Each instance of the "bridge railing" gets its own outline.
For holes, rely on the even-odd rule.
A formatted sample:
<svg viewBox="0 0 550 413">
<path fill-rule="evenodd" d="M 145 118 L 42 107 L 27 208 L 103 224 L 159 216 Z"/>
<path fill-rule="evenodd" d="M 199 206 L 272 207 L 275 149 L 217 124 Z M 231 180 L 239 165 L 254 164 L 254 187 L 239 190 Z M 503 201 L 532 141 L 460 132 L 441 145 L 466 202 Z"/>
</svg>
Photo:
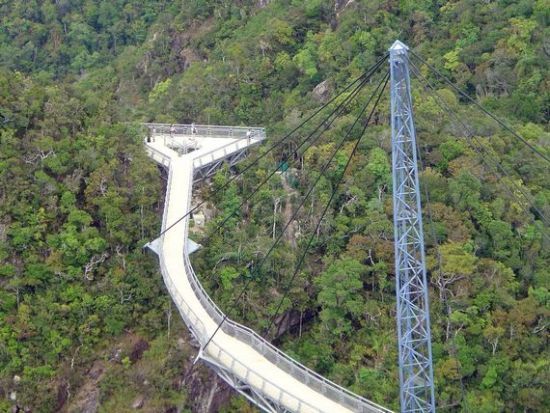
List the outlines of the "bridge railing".
<svg viewBox="0 0 550 413">
<path fill-rule="evenodd" d="M 230 138 L 242 138 L 247 136 L 249 130 L 254 138 L 265 139 L 266 135 L 265 128 L 261 127 L 235 126 L 205 125 L 197 124 L 193 125 L 189 124 L 177 124 L 155 123 L 145 123 L 144 125 L 151 130 L 151 132 L 155 134 L 178 135 L 201 136 L 221 138 L 225 137 Z"/>
<path fill-rule="evenodd" d="M 236 338 L 252 347 L 272 363 L 277 366 L 300 382 L 304 384 L 330 399 L 356 412 L 390 412 L 390 411 L 366 399 L 360 397 L 334 383 L 293 359 L 264 339 L 252 330 L 227 318 L 220 329 L 225 333 Z M 186 254 L 185 253 L 186 267 L 186 272 L 191 275 L 190 280 L 192 287 L 200 302 L 211 317 L 219 324 L 225 315 L 209 297 L 198 281 Z M 199 338 L 201 345 L 205 344 L 209 336 Z M 263 380 L 270 381 L 264 376 Z M 212 340 L 208 346 L 212 346 Z"/>
<path fill-rule="evenodd" d="M 290 357 L 249 328 L 227 318 L 223 323 L 221 328 L 224 333 L 236 338 L 252 347 L 272 363 L 299 381 L 330 399 L 356 412 L 392 412 L 385 408 L 357 395 L 329 380 Z M 195 294 L 203 307 L 214 321 L 219 324 L 225 315 L 209 296 L 202 286 L 190 262 L 188 253 L 184 253 L 184 263 L 190 284 Z M 264 381 L 275 387 L 279 387 L 257 373 L 252 368 L 244 366 L 249 370 L 262 377 Z M 198 338 L 201 345 L 205 345 L 210 336 L 206 335 Z M 192 185 L 190 181 L 188 199 L 190 208 L 190 203 L 192 191 Z M 188 219 L 185 223 L 185 235 L 188 230 Z M 297 398 L 301 404 L 310 406 L 306 402 Z M 187 251 L 186 244 L 183 251 Z M 212 346 L 213 339 L 208 346 Z M 287 392 L 279 388 L 280 392 Z M 184 241 L 187 242 L 187 234 Z M 296 397 L 290 394 L 289 397 Z"/>
<path fill-rule="evenodd" d="M 290 394 L 252 368 L 241 362 L 220 346 L 213 340 L 210 344 L 211 351 L 216 353 L 215 359 L 225 367 L 248 383 L 255 377 L 255 381 L 260 383 L 257 388 L 264 393 L 269 386 L 272 390 L 269 394 L 276 394 L 273 400 L 283 403 L 287 406 L 296 406 L 296 411 L 300 411 L 304 408 L 313 413 L 322 413 L 320 410 L 300 398 Z M 179 312 L 185 323 L 190 329 L 197 340 L 204 346 L 209 337 L 208 331 L 199 317 L 186 302 L 174 284 L 169 274 L 163 259 L 160 259 L 161 271 L 168 290 Z M 208 299 L 211 304 L 215 306 L 201 286 L 200 290 L 195 289 L 200 285 L 189 261 L 188 254 L 184 252 L 184 259 L 187 276 L 191 271 L 192 276 L 188 278 L 197 297 L 209 314 L 209 307 L 204 305 L 204 298 Z M 169 168 L 167 190 L 165 198 L 165 205 L 170 203 L 170 190 L 173 171 Z M 164 207 L 162 223 L 162 231 L 167 227 L 167 214 L 168 208 Z M 185 235 L 188 232 L 188 218 L 183 221 Z M 189 201 L 192 191 L 192 183 L 189 183 Z M 216 306 L 216 314 L 223 314 Z M 184 247 L 186 249 L 187 236 L 185 236 Z M 157 154 L 164 155 L 153 149 Z M 164 242 L 164 234 L 161 241 Z M 198 294 L 198 290 L 203 293 Z"/>
<path fill-rule="evenodd" d="M 383 407 L 363 398 L 332 382 L 288 356 L 249 328 L 226 318 L 221 328 L 223 332 L 249 345 L 271 362 L 296 379 L 330 399 L 357 412 L 391 412 Z M 225 360 L 224 365 L 247 382 L 253 377 L 261 383 L 253 386 L 263 392 L 270 388 L 270 397 L 276 402 L 284 402 L 284 406 L 296 406 L 297 411 L 319 412 L 319 410 L 306 402 L 299 397 L 289 393 L 258 372 L 252 367 L 245 365 L 218 345 L 215 339 L 210 342 L 206 351 L 211 354 L 216 354 L 215 358 L 221 361 Z M 204 324 L 199 317 L 185 301 L 175 286 L 169 275 L 163 259 L 160 259 L 161 270 L 166 285 L 183 319 L 203 347 L 209 338 L 209 333 Z M 184 264 L 189 283 L 201 305 L 213 320 L 219 324 L 225 315 L 209 296 L 200 283 L 190 262 L 188 254 L 184 252 Z M 161 152 L 147 145 L 150 156 L 157 161 L 168 167 L 170 166 L 170 159 Z M 162 225 L 163 231 L 166 227 L 167 215 L 172 177 L 172 169 L 169 167 L 168 183 Z M 184 227 L 184 251 L 187 251 L 187 239 L 189 220 L 185 219 L 182 223 Z M 189 178 L 188 209 L 191 203 L 193 177 L 191 173 Z M 248 146 L 247 140 L 243 139 L 226 145 L 228 153 L 231 145 L 239 145 Z M 208 157 L 204 161 L 194 162 L 194 168 L 199 168 L 208 163 Z M 164 242 L 164 235 L 160 241 Z"/>
<path fill-rule="evenodd" d="M 246 365 L 234 357 L 214 341 L 209 344 L 213 360 L 217 360 L 217 364 L 229 369 L 232 373 L 238 376 L 245 382 L 255 387 L 264 394 L 270 394 L 269 398 L 278 403 L 298 412 L 306 411 L 313 413 L 323 413 L 319 409 L 297 396 L 290 394 L 285 390 L 260 374 L 252 368 Z"/>
<path fill-rule="evenodd" d="M 185 321 L 187 325 L 191 328 L 194 336 L 198 339 L 208 333 L 204 324 L 197 315 L 185 301 L 175 286 L 172 280 L 168 275 L 168 271 L 163 259 L 160 260 L 161 272 L 168 290 L 174 301 L 182 317 Z M 168 172 L 167 187 L 165 198 L 165 206 L 163 214 L 162 225 L 161 230 L 164 231 L 166 227 L 167 215 L 168 208 L 166 206 L 169 204 L 171 191 L 169 190 L 172 178 L 172 169 L 170 168 Z M 166 157 L 161 153 L 152 148 L 149 148 L 156 154 L 161 154 L 164 159 Z M 162 237 L 162 242 L 164 242 L 164 234 Z M 187 223 L 185 225 L 187 228 Z"/>
<path fill-rule="evenodd" d="M 222 160 L 231 154 L 246 149 L 251 146 L 260 143 L 261 140 L 253 138 L 250 139 L 246 138 L 242 138 L 231 142 L 230 142 L 222 146 L 202 154 L 200 156 L 193 158 L 193 165 L 196 170 L 200 169 L 218 160 Z M 160 151 L 151 146 L 146 145 L 146 150 L 151 158 L 165 166 L 168 167 L 170 162 L 169 158 Z M 168 147 L 172 139 L 173 138 L 169 138 Z M 194 147 L 190 146 L 191 150 Z"/>
<path fill-rule="evenodd" d="M 146 151 L 150 157 L 156 161 L 157 162 L 168 168 L 169 168 L 170 164 L 170 158 L 168 157 L 160 151 L 151 146 L 147 145 L 145 145 Z"/>
<path fill-rule="evenodd" d="M 243 150 L 253 145 L 260 143 L 263 138 L 259 138 L 253 137 L 249 139 L 246 137 L 242 137 L 237 140 L 205 153 L 193 159 L 193 167 L 197 170 L 207 165 L 212 163 L 217 160 L 226 158 L 230 154 Z"/>
</svg>

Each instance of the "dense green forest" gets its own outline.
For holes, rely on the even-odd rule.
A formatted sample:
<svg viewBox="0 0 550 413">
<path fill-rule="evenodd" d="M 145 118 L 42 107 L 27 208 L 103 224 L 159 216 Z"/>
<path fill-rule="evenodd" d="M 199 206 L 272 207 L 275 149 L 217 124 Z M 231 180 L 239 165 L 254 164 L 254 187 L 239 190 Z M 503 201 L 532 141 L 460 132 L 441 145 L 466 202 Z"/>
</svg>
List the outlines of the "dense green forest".
<svg viewBox="0 0 550 413">
<path fill-rule="evenodd" d="M 123 0 L 2 0 L 0 12 L 0 411 L 50 412 L 199 411 L 202 394 L 196 387 L 211 388 L 215 378 L 205 369 L 191 365 L 196 351 L 163 285 L 156 258 L 141 247 L 159 233 L 166 176 L 144 155 L 142 121 L 266 126 L 268 136 L 276 141 L 322 104 L 324 98 L 313 91 L 324 80 L 330 97 L 378 60 L 398 37 L 475 99 L 502 118 L 535 147 L 550 157 L 550 76 L 550 4 L 548 0 L 439 1 L 415 0 L 236 0 L 127 1 Z M 543 221 L 550 216 L 550 165 L 418 65 L 420 72 L 438 87 L 438 95 L 471 126 L 475 141 L 437 106 L 436 100 L 413 80 L 415 113 L 422 157 L 426 236 L 437 403 L 439 412 L 541 412 L 550 411 L 548 330 L 550 313 L 550 234 Z M 396 341 L 388 95 L 384 97 L 350 167 L 278 318 L 279 326 L 270 336 L 278 346 L 328 378 L 391 409 L 398 409 L 397 345 Z M 282 244 L 277 247 L 239 305 L 234 300 L 247 279 L 247 264 L 271 246 L 273 228 L 280 230 L 361 107 L 350 107 L 309 151 L 290 160 L 284 177 L 277 176 L 220 232 L 213 229 L 306 135 L 301 134 L 223 191 L 217 191 L 235 171 L 224 168 L 210 181 L 199 185 L 197 195 L 207 200 L 212 218 L 206 227 L 191 229 L 197 242 L 209 235 L 209 245 L 192 259 L 208 290 L 228 315 L 260 331 L 266 328 L 287 283 L 358 136 L 350 136 Z M 225 390 L 212 411 L 254 411 L 244 399 Z M 486 160 L 493 159 L 502 169 L 499 175 Z M 375 82 L 367 84 L 364 96 L 374 91 Z"/>
</svg>

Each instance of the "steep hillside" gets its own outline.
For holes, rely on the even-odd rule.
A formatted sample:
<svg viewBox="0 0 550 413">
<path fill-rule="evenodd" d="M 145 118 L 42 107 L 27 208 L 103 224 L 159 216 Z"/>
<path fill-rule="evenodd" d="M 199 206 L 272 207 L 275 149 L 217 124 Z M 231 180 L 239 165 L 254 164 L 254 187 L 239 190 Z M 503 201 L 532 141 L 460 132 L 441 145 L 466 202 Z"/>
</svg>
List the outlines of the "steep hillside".
<svg viewBox="0 0 550 413">
<path fill-rule="evenodd" d="M 253 411 L 244 399 L 234 395 L 206 369 L 191 364 L 196 350 L 164 288 L 155 258 L 141 248 L 159 232 L 165 178 L 142 150 L 140 121 L 265 125 L 269 136 L 278 139 L 380 58 L 398 37 L 483 105 L 499 115 L 534 146 L 549 156 L 550 85 L 549 74 L 549 0 L 366 1 L 259 1 L 184 0 L 171 2 L 114 0 L 43 1 L 6 0 L 0 4 L 0 411 L 217 411 Z M 437 402 L 440 411 L 462 412 L 549 411 L 548 346 L 550 235 L 544 220 L 550 216 L 549 165 L 419 65 L 419 70 L 437 86 L 439 96 L 471 126 L 475 140 L 437 106 L 436 101 L 414 80 L 414 104 L 423 163 L 422 184 L 427 189 L 425 226 L 430 283 Z M 388 96 L 385 96 L 310 250 L 269 336 L 289 353 L 327 377 L 387 407 L 398 409 Z M 282 244 L 277 247 L 242 301 L 234 302 L 247 278 L 249 264 L 270 249 L 274 230 L 280 230 L 361 108 L 357 105 L 342 115 L 311 150 L 290 160 L 286 178 L 278 176 L 220 232 L 214 228 L 306 136 L 303 132 L 224 191 L 217 191 L 235 171 L 223 170 L 196 194 L 210 201 L 206 216 L 214 216 L 205 227 L 194 227 L 198 239 L 209 236 L 209 247 L 193 258 L 206 287 L 229 315 L 262 332 L 269 324 L 309 235 L 314 230 L 356 136 L 350 137 Z M 362 100 L 375 89 L 375 81 L 366 85 Z"/>
</svg>

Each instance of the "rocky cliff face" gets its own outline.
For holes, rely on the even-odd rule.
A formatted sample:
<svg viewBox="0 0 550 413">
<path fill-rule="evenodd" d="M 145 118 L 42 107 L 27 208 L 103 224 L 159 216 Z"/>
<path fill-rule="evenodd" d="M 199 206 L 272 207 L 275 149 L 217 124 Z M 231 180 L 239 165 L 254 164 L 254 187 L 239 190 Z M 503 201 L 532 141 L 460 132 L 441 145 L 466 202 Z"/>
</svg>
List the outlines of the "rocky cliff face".
<svg viewBox="0 0 550 413">
<path fill-rule="evenodd" d="M 139 335 L 128 333 L 123 336 L 113 345 L 103 352 L 101 357 L 75 375 L 80 377 L 75 379 L 69 374 L 56 386 L 57 398 L 56 411 L 64 413 L 96 413 L 102 411 L 129 411 L 159 413 L 174 413 L 189 410 L 195 413 L 214 413 L 220 411 L 228 402 L 234 394 L 233 390 L 209 368 L 201 362 L 193 364 L 198 349 L 196 343 L 180 322 L 175 321 L 177 334 L 172 334 L 170 338 L 158 337 L 149 341 Z M 13 412 L 35 412 L 32 408 L 14 403 Z"/>
<path fill-rule="evenodd" d="M 188 365 L 181 384 L 186 388 L 188 394 L 190 407 L 194 413 L 214 413 L 219 411 L 229 400 L 233 391 L 229 385 L 228 385 L 211 370 L 203 365 L 195 364 L 197 365 Z"/>
</svg>

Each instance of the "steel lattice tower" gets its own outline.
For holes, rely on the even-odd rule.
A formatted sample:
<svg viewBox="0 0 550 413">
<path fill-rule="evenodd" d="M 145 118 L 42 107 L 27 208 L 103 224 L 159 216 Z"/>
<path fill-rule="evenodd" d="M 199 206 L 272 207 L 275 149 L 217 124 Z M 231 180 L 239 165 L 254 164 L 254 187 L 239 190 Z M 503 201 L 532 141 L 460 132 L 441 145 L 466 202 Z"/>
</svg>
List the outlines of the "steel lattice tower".
<svg viewBox="0 0 550 413">
<path fill-rule="evenodd" d="M 397 310 L 397 321 L 399 356 L 400 396 L 401 412 L 435 412 L 430 323 L 427 279 L 426 274 L 423 229 L 417 162 L 416 141 L 411 100 L 408 55 L 408 47 L 397 40 L 390 49 L 392 157 L 393 192 Z"/>
</svg>

